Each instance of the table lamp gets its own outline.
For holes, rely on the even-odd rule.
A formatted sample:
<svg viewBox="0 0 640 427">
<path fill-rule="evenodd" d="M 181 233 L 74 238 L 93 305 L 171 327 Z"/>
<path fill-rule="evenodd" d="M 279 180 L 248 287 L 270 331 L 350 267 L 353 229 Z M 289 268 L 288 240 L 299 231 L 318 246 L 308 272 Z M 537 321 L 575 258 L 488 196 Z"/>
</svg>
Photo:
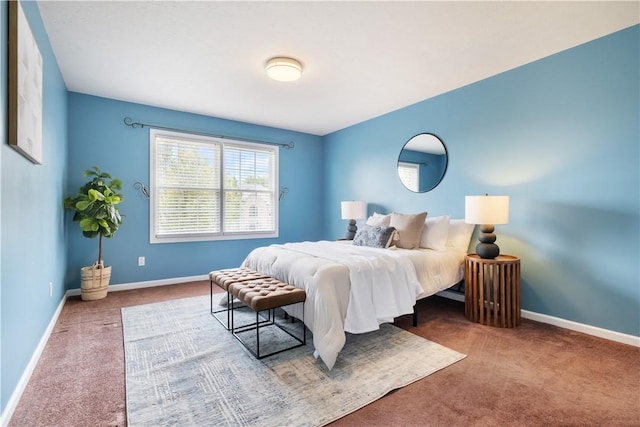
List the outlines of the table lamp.
<svg viewBox="0 0 640 427">
<path fill-rule="evenodd" d="M 358 219 L 362 219 L 366 217 L 366 203 L 363 201 L 341 201 L 341 215 L 342 219 L 348 219 L 349 223 L 345 237 L 346 240 L 353 240 L 355 236 L 357 230 L 356 221 Z"/>
<path fill-rule="evenodd" d="M 481 224 L 481 233 L 479 239 L 480 243 L 476 246 L 476 251 L 477 255 L 484 259 L 494 259 L 500 254 L 499 246 L 495 244 L 496 238 L 494 231 L 494 224 L 507 224 L 509 220 L 509 196 L 493 196 L 486 195 L 482 196 L 465 196 L 465 222 L 471 224 Z"/>
</svg>

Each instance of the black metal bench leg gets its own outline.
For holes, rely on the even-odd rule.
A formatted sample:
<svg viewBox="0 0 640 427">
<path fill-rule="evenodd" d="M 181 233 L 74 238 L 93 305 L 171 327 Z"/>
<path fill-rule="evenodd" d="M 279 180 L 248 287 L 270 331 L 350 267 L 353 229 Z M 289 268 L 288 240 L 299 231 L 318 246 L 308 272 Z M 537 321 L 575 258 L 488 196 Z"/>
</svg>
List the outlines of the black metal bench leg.
<svg viewBox="0 0 640 427">
<path fill-rule="evenodd" d="M 214 312 L 214 305 L 213 300 L 214 295 L 213 288 L 214 282 L 210 280 L 210 314 L 222 325 L 228 330 L 231 330 L 230 320 L 231 318 L 230 311 L 230 304 L 232 301 L 230 297 L 230 293 L 227 292 L 227 306 L 225 309 L 221 309 Z M 223 311 L 227 311 L 226 312 L 227 321 L 226 326 L 223 322 L 217 315 Z"/>
<path fill-rule="evenodd" d="M 277 324 L 276 319 L 275 310 L 279 307 L 268 309 L 267 320 L 262 322 L 260 319 L 260 312 L 256 311 L 256 324 L 240 326 L 237 330 L 234 325 L 234 308 L 232 304 L 231 309 L 231 323 L 232 327 L 230 330 L 234 337 L 258 359 L 259 359 L 289 350 L 306 345 L 306 328 L 303 320 L 302 325 L 303 331 L 301 338 Z M 298 344 L 266 354 L 260 354 L 260 328 L 265 326 L 275 326 L 296 340 Z M 237 334 L 251 330 L 256 329 L 256 346 L 255 350 L 249 347 L 247 343 Z M 302 310 L 303 314 L 302 318 L 304 319 L 304 301 L 303 303 Z"/>
<path fill-rule="evenodd" d="M 260 326 L 259 317 L 259 313 L 260 312 L 256 311 L 256 358 L 260 359 L 260 342 L 259 337 L 260 335 L 259 330 Z M 270 318 L 270 314 L 269 312 L 269 316 Z"/>
</svg>

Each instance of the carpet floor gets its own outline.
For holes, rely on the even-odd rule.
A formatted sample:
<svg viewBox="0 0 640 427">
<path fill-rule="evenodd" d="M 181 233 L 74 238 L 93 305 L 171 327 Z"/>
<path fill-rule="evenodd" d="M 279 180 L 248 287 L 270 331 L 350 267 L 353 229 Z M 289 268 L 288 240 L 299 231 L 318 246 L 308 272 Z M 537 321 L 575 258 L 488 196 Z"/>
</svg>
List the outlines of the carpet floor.
<svg viewBox="0 0 640 427">
<path fill-rule="evenodd" d="M 431 297 L 418 303 L 419 325 L 411 327 L 411 315 L 396 320 L 396 326 L 467 355 L 466 359 L 396 391 L 330 424 L 334 427 L 351 426 L 606 426 L 640 426 L 640 348 L 606 340 L 525 319 L 517 329 L 493 328 L 469 322 L 464 316 L 464 304 L 438 297 Z M 77 296 L 68 300 L 10 422 L 9 426 L 126 426 L 124 354 L 121 311 L 124 307 L 208 294 L 208 281 L 109 293 L 108 297 L 100 301 L 82 302 Z"/>
</svg>

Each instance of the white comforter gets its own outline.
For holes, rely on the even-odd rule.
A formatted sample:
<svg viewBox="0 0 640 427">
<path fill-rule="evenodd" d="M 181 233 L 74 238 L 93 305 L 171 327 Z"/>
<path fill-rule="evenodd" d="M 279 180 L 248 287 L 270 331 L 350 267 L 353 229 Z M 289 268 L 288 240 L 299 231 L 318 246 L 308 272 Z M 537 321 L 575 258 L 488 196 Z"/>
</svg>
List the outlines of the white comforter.
<svg viewBox="0 0 640 427">
<path fill-rule="evenodd" d="M 313 334 L 314 344 L 317 354 L 331 370 L 345 342 L 345 332 L 362 333 L 378 329 L 381 323 L 392 322 L 395 317 L 411 313 L 417 297 L 423 292 L 417 277 L 414 263 L 406 255 L 406 251 L 397 251 L 356 246 L 335 242 L 322 241 L 284 244 L 258 248 L 251 252 L 242 264 L 307 291 L 304 321 Z M 297 305 L 287 310 L 297 318 L 302 318 L 302 308 Z"/>
<path fill-rule="evenodd" d="M 417 296 L 422 292 L 414 266 L 409 260 L 392 251 L 358 246 L 339 244 L 325 241 L 319 242 L 292 243 L 279 246 L 287 250 L 294 251 L 342 264 L 349 268 L 350 292 L 344 324 L 344 331 L 352 333 L 364 333 L 379 329 L 381 323 L 392 322 L 395 317 L 412 312 Z"/>
</svg>

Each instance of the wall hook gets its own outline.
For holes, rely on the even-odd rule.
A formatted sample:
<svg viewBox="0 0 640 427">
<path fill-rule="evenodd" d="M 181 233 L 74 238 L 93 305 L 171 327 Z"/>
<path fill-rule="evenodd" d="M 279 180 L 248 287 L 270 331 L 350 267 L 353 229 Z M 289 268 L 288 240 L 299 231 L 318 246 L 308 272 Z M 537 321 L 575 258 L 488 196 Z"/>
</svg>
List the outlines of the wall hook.
<svg viewBox="0 0 640 427">
<path fill-rule="evenodd" d="M 147 189 L 142 182 L 135 182 L 134 184 L 134 188 L 139 189 L 146 198 L 149 199 L 150 197 L 150 195 Z"/>
<path fill-rule="evenodd" d="M 283 200 L 286 194 L 289 190 L 288 187 L 285 187 L 280 191 L 279 196 L 279 201 Z"/>
</svg>

